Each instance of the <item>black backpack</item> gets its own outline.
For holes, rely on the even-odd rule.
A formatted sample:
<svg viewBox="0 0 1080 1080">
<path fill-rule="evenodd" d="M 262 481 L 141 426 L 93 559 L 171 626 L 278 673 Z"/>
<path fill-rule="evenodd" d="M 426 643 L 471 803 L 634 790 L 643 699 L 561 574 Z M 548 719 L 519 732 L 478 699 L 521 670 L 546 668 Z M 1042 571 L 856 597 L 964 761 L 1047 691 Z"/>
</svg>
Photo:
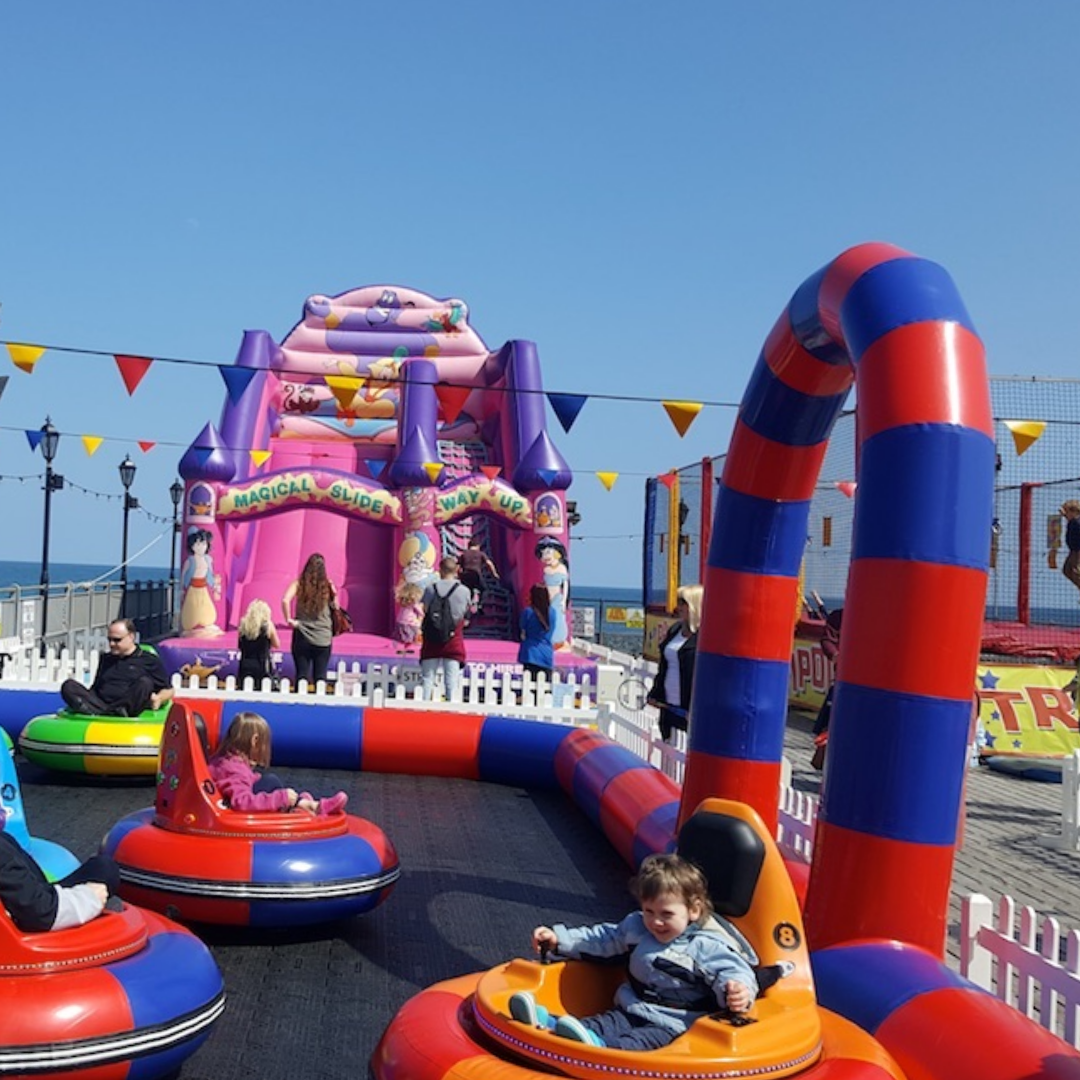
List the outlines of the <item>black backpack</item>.
<svg viewBox="0 0 1080 1080">
<path fill-rule="evenodd" d="M 425 640 L 438 645 L 446 644 L 452 637 L 457 625 L 453 617 L 450 598 L 460 586 L 460 582 L 456 582 L 444 595 L 432 586 L 433 597 L 425 612 L 421 627 L 422 634 Z"/>
</svg>

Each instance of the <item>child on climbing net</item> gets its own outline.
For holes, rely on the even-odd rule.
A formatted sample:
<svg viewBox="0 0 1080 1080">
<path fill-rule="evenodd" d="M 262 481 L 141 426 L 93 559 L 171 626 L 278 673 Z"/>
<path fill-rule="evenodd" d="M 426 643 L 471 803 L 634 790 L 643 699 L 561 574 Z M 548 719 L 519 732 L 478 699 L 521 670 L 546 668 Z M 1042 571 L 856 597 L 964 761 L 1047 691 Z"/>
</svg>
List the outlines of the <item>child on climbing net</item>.
<svg viewBox="0 0 1080 1080">
<path fill-rule="evenodd" d="M 208 762 L 209 772 L 227 805 L 232 809 L 243 812 L 304 810 L 322 816 L 343 812 L 349 796 L 343 791 L 317 801 L 311 794 L 287 786 L 275 774 L 257 771 L 268 768 L 271 758 L 271 731 L 266 719 L 253 712 L 241 712 L 234 717 L 216 753 Z"/>
<path fill-rule="evenodd" d="M 524 1024 L 552 1028 L 556 1034 L 591 1045 L 647 1051 L 664 1046 L 686 1031 L 695 1020 L 719 1008 L 734 1013 L 748 1012 L 758 992 L 758 982 L 751 964 L 757 962 L 748 945 L 735 939 L 713 916 L 706 880 L 699 869 L 674 853 L 646 857 L 630 886 L 641 906 L 619 923 L 569 929 L 561 924 L 537 927 L 532 934 L 533 949 L 551 948 L 564 959 L 629 955 L 628 977 L 615 994 L 615 1008 L 583 1019 L 567 1015 L 555 1018 L 527 992 L 515 993 L 508 1002 L 512 1018 Z"/>
</svg>

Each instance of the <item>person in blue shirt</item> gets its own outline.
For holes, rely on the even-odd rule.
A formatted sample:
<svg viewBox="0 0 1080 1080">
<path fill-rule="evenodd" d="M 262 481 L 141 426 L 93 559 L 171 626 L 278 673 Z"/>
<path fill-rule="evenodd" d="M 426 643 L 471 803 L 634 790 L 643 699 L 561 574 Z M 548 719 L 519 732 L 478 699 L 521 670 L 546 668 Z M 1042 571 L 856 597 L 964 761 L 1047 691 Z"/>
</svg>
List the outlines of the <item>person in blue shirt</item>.
<svg viewBox="0 0 1080 1080">
<path fill-rule="evenodd" d="M 536 584 L 530 588 L 530 605 L 523 610 L 520 617 L 520 627 L 521 641 L 518 653 L 518 660 L 529 673 L 551 676 L 554 666 L 553 637 L 554 629 L 550 606 L 550 598 L 547 586 Z"/>
<path fill-rule="evenodd" d="M 549 948 L 567 959 L 629 957 L 628 976 L 615 993 L 614 1008 L 588 1017 L 552 1016 L 527 991 L 512 994 L 509 1004 L 512 1019 L 533 1026 L 553 1028 L 556 1034 L 591 1045 L 641 1051 L 661 1048 L 685 1032 L 694 1021 L 718 1009 L 740 1014 L 750 1009 L 760 988 L 753 967 L 758 961 L 749 944 L 734 928 L 714 917 L 705 878 L 697 867 L 674 853 L 646 857 L 631 885 L 641 907 L 620 922 L 570 929 L 562 924 L 534 929 L 531 942 L 537 952 Z"/>
</svg>

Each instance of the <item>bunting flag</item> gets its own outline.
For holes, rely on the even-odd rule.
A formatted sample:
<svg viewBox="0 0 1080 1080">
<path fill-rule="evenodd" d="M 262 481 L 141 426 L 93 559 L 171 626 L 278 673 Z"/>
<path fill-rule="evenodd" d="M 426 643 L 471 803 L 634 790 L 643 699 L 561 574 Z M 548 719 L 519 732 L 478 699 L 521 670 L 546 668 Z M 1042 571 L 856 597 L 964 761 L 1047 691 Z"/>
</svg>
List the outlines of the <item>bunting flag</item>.
<svg viewBox="0 0 1080 1080">
<path fill-rule="evenodd" d="M 0 376 L 0 397 L 1 399 L 5 390 L 9 380 L 9 376 Z"/>
<path fill-rule="evenodd" d="M 457 420 L 467 399 L 472 391 L 472 387 L 445 385 L 440 383 L 435 385 L 435 392 L 441 406 L 445 423 L 452 424 Z"/>
<path fill-rule="evenodd" d="M 587 400 L 587 396 L 567 393 L 548 393 L 547 398 L 556 416 L 565 432 L 569 433 L 574 422 Z"/>
<path fill-rule="evenodd" d="M 483 465 L 480 468 L 484 476 L 490 481 L 494 482 L 498 477 L 502 471 L 501 466 Z"/>
<path fill-rule="evenodd" d="M 47 349 L 32 345 L 24 345 L 8 343 L 7 347 L 11 358 L 16 367 L 28 374 L 33 374 L 34 366 Z"/>
<path fill-rule="evenodd" d="M 323 380 L 331 390 L 341 409 L 345 411 L 349 410 L 356 396 L 363 386 L 365 380 L 357 376 L 326 375 Z"/>
<path fill-rule="evenodd" d="M 256 468 L 264 464 L 271 456 L 271 450 L 249 450 L 250 459 Z"/>
<path fill-rule="evenodd" d="M 227 389 L 230 404 L 237 405 L 256 374 L 256 369 L 244 367 L 234 366 L 230 367 L 218 367 Z"/>
<path fill-rule="evenodd" d="M 31 451 L 36 451 L 43 438 L 44 433 L 40 430 L 35 429 L 33 430 L 26 430 L 25 433 L 29 443 Z"/>
<path fill-rule="evenodd" d="M 104 440 L 103 437 L 88 435 L 82 435 L 81 439 L 88 456 L 93 456 L 102 444 Z"/>
<path fill-rule="evenodd" d="M 1045 431 L 1046 423 L 1039 421 L 1003 421 L 1012 435 L 1017 455 L 1021 455 L 1037 441 Z"/>
<path fill-rule="evenodd" d="M 853 497 L 856 491 L 857 486 L 856 482 L 850 481 L 838 481 L 835 485 L 837 489 L 849 498 Z"/>
<path fill-rule="evenodd" d="M 550 469 L 538 469 L 537 473 L 547 487 L 550 488 L 558 476 L 558 470 Z"/>
<path fill-rule="evenodd" d="M 156 441 L 151 441 L 139 440 L 137 444 L 143 453 L 147 453 L 156 446 Z"/>
<path fill-rule="evenodd" d="M 663 406 L 680 437 L 684 436 L 694 420 L 703 408 L 701 403 L 681 401 L 662 401 Z"/>
<path fill-rule="evenodd" d="M 619 475 L 619 472 L 603 472 L 599 471 L 595 474 L 607 491 L 611 491 Z"/>
<path fill-rule="evenodd" d="M 197 446 L 192 448 L 192 452 L 195 458 L 196 463 L 200 469 L 208 463 L 213 451 L 212 447 Z"/>
<path fill-rule="evenodd" d="M 674 471 L 670 471 L 664 474 L 663 474 L 658 477 L 659 482 L 663 485 L 670 491 L 676 480 L 676 475 Z"/>
<path fill-rule="evenodd" d="M 385 468 L 387 463 L 384 459 L 364 459 L 372 479 L 377 479 Z"/>
<path fill-rule="evenodd" d="M 129 355 L 115 354 L 114 359 L 117 365 L 122 379 L 129 395 L 131 397 L 153 362 L 151 358 Z"/>
<path fill-rule="evenodd" d="M 444 466 L 442 462 L 425 462 L 423 467 L 429 478 L 432 484 L 435 484 L 443 470 Z"/>
</svg>

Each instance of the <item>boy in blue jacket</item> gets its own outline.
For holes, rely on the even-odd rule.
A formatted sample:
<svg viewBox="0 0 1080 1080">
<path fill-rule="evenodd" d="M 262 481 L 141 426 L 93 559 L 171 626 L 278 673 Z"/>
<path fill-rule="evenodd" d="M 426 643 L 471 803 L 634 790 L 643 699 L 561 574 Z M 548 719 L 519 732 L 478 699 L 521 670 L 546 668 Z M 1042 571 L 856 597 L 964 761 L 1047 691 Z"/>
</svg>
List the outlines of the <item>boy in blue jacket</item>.
<svg viewBox="0 0 1080 1080">
<path fill-rule="evenodd" d="M 515 993 L 510 1000 L 510 1013 L 517 1022 L 552 1027 L 557 1034 L 593 1045 L 635 1050 L 651 1050 L 664 1046 L 686 1031 L 696 1019 L 722 1008 L 736 1014 L 749 1011 L 759 987 L 752 965 L 758 961 L 748 943 L 735 930 L 714 918 L 704 875 L 694 865 L 674 854 L 649 856 L 630 885 L 641 907 L 618 923 L 570 929 L 561 924 L 537 927 L 532 934 L 533 949 L 550 948 L 565 959 L 629 957 L 628 979 L 617 989 L 614 1009 L 581 1019 L 567 1015 L 554 1018 L 527 993 Z"/>
</svg>

